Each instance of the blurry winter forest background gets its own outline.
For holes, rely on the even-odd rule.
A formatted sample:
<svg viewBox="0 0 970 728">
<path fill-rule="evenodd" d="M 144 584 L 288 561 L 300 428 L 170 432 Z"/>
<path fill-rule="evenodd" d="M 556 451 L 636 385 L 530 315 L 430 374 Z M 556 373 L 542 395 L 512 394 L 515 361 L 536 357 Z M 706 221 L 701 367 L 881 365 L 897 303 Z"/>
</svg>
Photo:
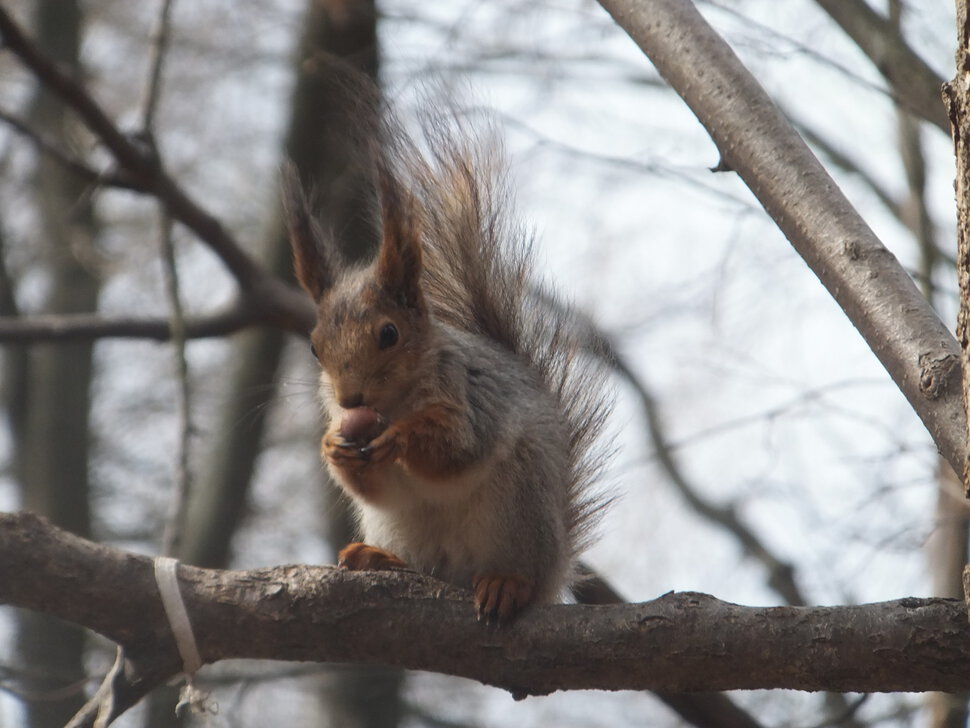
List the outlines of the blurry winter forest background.
<svg viewBox="0 0 970 728">
<path fill-rule="evenodd" d="M 841 604 L 955 592 L 966 555 L 965 507 L 924 428 L 856 331 L 736 176 L 712 172 L 718 153 L 701 126 L 604 10 L 590 0 L 447 2 L 385 0 L 372 16 L 365 1 L 219 0 L 174 2 L 156 101 L 147 100 L 162 3 L 119 0 L 3 2 L 48 54 L 75 70 L 123 130 L 151 129 L 166 170 L 252 254 L 285 277 L 291 264 L 278 219 L 278 167 L 288 154 L 325 189 L 342 189 L 328 175 L 327 134 L 337 133 L 325 89 L 307 81 L 306 51 L 334 53 L 373 74 L 406 122 L 439 93 L 501 129 L 515 182 L 517 214 L 537 231 L 541 273 L 607 332 L 645 392 L 616 377 L 617 407 L 609 432 L 620 448 L 602 485 L 619 496 L 588 560 L 628 601 L 648 600 L 670 590 L 698 590 L 741 604 Z M 183 389 L 172 344 L 134 336 L 4 345 L 0 397 L 0 510 L 31 508 L 78 533 L 140 552 L 159 553 L 180 467 Z M 0 56 L 0 312 L 4 317 L 81 311 L 167 322 L 171 309 L 164 240 L 170 235 L 186 319 L 207 315 L 233 302 L 238 287 L 220 260 L 183 225 L 168 226 L 153 198 L 70 174 L 37 141 L 110 176 L 112 166 L 84 129 L 9 54 Z M 826 12 L 823 0 L 728 0 L 697 4 L 785 111 L 884 243 L 899 257 L 948 323 L 956 308 L 952 145 L 947 130 L 904 111 L 875 64 Z M 330 563 L 348 536 L 317 457 L 320 428 L 313 361 L 303 338 L 268 326 L 186 343 L 189 416 L 187 472 L 193 493 L 177 555 L 192 563 L 243 568 L 293 562 Z M 560 726 L 684 725 L 683 719 L 644 693 L 563 693 L 516 703 L 505 693 L 453 678 L 326 665 L 238 662 L 207 667 L 201 674 L 221 706 L 209 725 Z M 0 615 L 0 727 L 62 725 L 111 662 L 109 644 L 8 607 Z M 917 694 L 871 697 L 852 714 L 823 696 L 775 691 L 731 696 L 766 726 L 931 725 L 934 700 Z M 943 80 L 952 77 L 955 11 L 951 0 L 872 0 L 868 6 Z M 171 725 L 171 698 L 161 695 L 125 715 L 120 725 Z M 330 214 L 348 226 L 360 215 L 333 193 Z"/>
</svg>

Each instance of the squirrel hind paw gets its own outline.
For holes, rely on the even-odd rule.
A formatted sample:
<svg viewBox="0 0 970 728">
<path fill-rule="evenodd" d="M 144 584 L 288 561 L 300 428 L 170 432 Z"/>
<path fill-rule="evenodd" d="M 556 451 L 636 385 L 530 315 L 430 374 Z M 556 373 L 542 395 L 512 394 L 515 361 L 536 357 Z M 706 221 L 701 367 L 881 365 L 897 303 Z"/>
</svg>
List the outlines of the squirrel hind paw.
<svg viewBox="0 0 970 728">
<path fill-rule="evenodd" d="M 496 623 L 503 625 L 510 623 L 525 607 L 532 603 L 534 596 L 534 586 L 525 579 L 517 575 L 486 574 L 476 578 L 474 584 L 475 604 L 479 621 L 490 625 Z"/>
<path fill-rule="evenodd" d="M 407 564 L 396 555 L 386 550 L 360 542 L 356 542 L 348 545 L 339 552 L 337 566 L 351 570 L 374 570 L 407 569 Z"/>
</svg>

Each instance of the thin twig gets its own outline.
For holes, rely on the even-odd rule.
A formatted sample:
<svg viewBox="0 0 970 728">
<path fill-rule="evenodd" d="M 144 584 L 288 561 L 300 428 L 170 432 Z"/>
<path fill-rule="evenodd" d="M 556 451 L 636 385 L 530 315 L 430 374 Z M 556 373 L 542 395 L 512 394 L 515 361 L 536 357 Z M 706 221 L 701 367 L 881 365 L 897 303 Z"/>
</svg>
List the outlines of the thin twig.
<svg viewBox="0 0 970 728">
<path fill-rule="evenodd" d="M 697 514 L 730 532 L 740 543 L 747 554 L 762 564 L 768 570 L 768 585 L 789 604 L 795 606 L 804 605 L 808 602 L 795 581 L 793 564 L 773 553 L 754 531 L 747 526 L 738 515 L 734 507 L 715 504 L 706 499 L 690 481 L 677 463 L 666 437 L 664 424 L 657 402 L 643 383 L 622 359 L 614 357 L 616 369 L 636 391 L 648 424 L 650 438 L 657 460 L 677 490 Z"/>
<path fill-rule="evenodd" d="M 83 314 L 42 314 L 17 317 L 0 317 L 0 343 L 60 342 L 92 340 L 108 338 L 168 341 L 172 336 L 169 318 L 106 317 L 100 314 Z M 301 296 L 284 283 L 273 281 L 273 285 L 260 290 L 259 301 L 247 295 L 220 311 L 204 316 L 185 319 L 186 339 L 221 337 L 254 326 L 269 326 L 305 335 L 312 327 L 315 316 L 310 300 Z"/>
<path fill-rule="evenodd" d="M 178 551 L 191 485 L 189 466 L 191 423 L 191 398 L 189 368 L 186 353 L 186 323 L 179 290 L 179 280 L 173 230 L 173 221 L 163 201 L 159 199 L 160 233 L 160 256 L 162 261 L 166 295 L 169 303 L 172 352 L 178 390 L 177 403 L 177 417 L 178 435 L 174 477 L 168 513 L 163 534 L 161 549 L 162 555 L 173 556 Z M 161 81 L 170 35 L 170 25 L 173 0 L 162 0 L 152 39 L 150 66 L 142 119 L 142 138 L 150 145 L 153 156 L 160 158 L 154 135 L 154 121 L 161 97 Z"/>
<path fill-rule="evenodd" d="M 697 514 L 727 531 L 740 543 L 746 554 L 761 563 L 768 570 L 768 584 L 788 605 L 799 606 L 809 603 L 796 583 L 794 566 L 773 552 L 738 515 L 734 506 L 716 504 L 706 499 L 681 468 L 668 441 L 659 406 L 651 392 L 615 348 L 610 337 L 587 316 L 574 309 L 569 314 L 576 336 L 590 355 L 601 359 L 626 381 L 636 391 L 648 428 L 650 443 L 658 463 L 664 471 L 671 483 Z M 536 294 L 542 305 L 557 307 L 557 302 L 540 291 Z"/>
<path fill-rule="evenodd" d="M 170 556 L 176 553 L 178 546 L 190 489 L 189 452 L 191 425 L 191 403 L 188 362 L 186 356 L 186 327 L 183 308 L 180 300 L 177 267 L 171 220 L 163 209 L 161 215 L 161 249 L 163 266 L 165 273 L 165 285 L 171 313 L 170 320 L 171 338 L 178 388 L 177 418 L 179 433 L 176 461 L 176 466 L 169 511 L 163 536 L 162 553 Z"/>
<path fill-rule="evenodd" d="M 46 138 L 21 119 L 0 108 L 0 120 L 29 141 L 43 154 L 49 157 L 92 185 L 113 187 L 143 192 L 145 188 L 135 179 L 109 171 L 99 171 L 92 168 L 80 160 L 73 157 Z"/>
<path fill-rule="evenodd" d="M 161 82 L 166 54 L 169 45 L 173 0 L 163 0 L 152 38 L 150 69 L 142 121 L 142 127 L 145 133 L 152 135 L 154 128 L 154 123 L 161 92 Z"/>
<path fill-rule="evenodd" d="M 145 339 L 159 341 L 171 340 L 170 320 L 165 318 L 141 318 L 109 317 L 99 314 L 40 314 L 21 317 L 0 317 L 0 343 L 64 342 L 114 338 L 119 339 Z M 237 304 L 215 314 L 186 321 L 186 335 L 188 339 L 221 337 L 260 323 L 259 319 Z"/>
</svg>

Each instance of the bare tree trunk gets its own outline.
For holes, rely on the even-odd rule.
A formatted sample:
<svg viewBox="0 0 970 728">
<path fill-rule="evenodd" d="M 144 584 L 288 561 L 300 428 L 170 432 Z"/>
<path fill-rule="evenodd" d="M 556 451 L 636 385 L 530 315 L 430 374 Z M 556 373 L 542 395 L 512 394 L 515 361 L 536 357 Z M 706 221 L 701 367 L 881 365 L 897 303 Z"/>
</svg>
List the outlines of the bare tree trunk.
<svg viewBox="0 0 970 728">
<path fill-rule="evenodd" d="M 88 492 L 89 391 L 92 369 L 92 346 L 89 342 L 60 345 L 36 345 L 27 353 L 21 416 L 15 429 L 18 472 L 24 507 L 46 516 L 65 529 L 89 537 L 90 531 Z M 95 311 L 100 286 L 89 268 L 97 226 L 84 183 L 61 165 L 42 157 L 36 169 L 34 185 L 38 224 L 34 244 L 47 249 L 49 291 L 43 308 L 49 313 Z M 84 676 L 83 662 L 84 632 L 78 628 L 37 614 L 19 613 L 17 642 L 20 658 L 31 674 L 44 677 L 42 682 L 29 686 L 39 693 L 79 682 Z M 82 17 L 76 0 L 45 0 L 34 7 L 37 40 L 57 60 L 80 73 L 79 51 Z M 83 703 L 80 688 L 64 699 L 40 699 L 26 704 L 29 726 L 63 726 Z M 62 106 L 43 89 L 34 98 L 29 114 L 35 129 L 66 139 L 73 136 L 66 126 L 71 123 Z"/>
<path fill-rule="evenodd" d="M 927 545 L 935 596 L 961 598 L 963 594 L 962 572 L 967 561 L 968 545 L 968 525 L 970 521 L 970 508 L 963 494 L 960 480 L 949 465 L 941 459 L 938 480 L 939 487 L 934 531 Z M 928 698 L 931 716 L 929 725 L 933 728 L 953 728 L 966 726 L 968 717 L 967 694 L 931 693 Z"/>
<path fill-rule="evenodd" d="M 321 215 L 332 229 L 342 231 L 342 247 L 349 258 L 363 258 L 376 247 L 374 228 L 367 221 L 368 201 L 373 193 L 362 168 L 354 137 L 372 123 L 357 116 L 370 107 L 358 101 L 331 73 L 335 57 L 374 79 L 378 64 L 375 8 L 372 2 L 359 2 L 335 9 L 326 3 L 309 1 L 302 26 L 305 30 L 295 60 L 296 80 L 284 152 L 297 166 L 303 178 L 320 193 Z M 189 506 L 179 557 L 185 562 L 207 567 L 225 567 L 229 564 L 232 537 L 242 519 L 263 440 L 269 408 L 263 406 L 278 393 L 282 353 L 288 336 L 280 330 L 258 330 L 239 335 L 231 359 L 235 365 L 228 387 L 227 402 L 203 478 L 199 480 Z M 400 688 L 404 672 L 349 666 L 325 677 L 322 710 L 329 715 L 324 724 L 338 726 L 397 726 L 401 716 Z M 292 259 L 281 212 L 278 208 L 265 235 L 264 256 L 266 267 L 278 277 L 292 276 Z M 345 506 L 328 483 L 322 467 L 320 487 L 328 488 L 328 534 L 337 549 L 346 543 L 352 529 Z M 173 722 L 173 694 L 154 702 L 148 723 Z"/>
<path fill-rule="evenodd" d="M 293 119 L 286 146 L 287 155 L 294 161 L 304 181 L 319 192 L 320 216 L 329 229 L 338 231 L 338 244 L 349 259 L 364 259 L 373 253 L 379 241 L 369 217 L 374 192 L 369 174 L 361 166 L 361 130 L 376 129 L 375 120 L 366 116 L 376 110 L 349 91 L 333 73 L 329 53 L 376 80 L 378 72 L 377 13 L 373 0 L 354 3 L 350 14 L 312 0 L 308 4 L 306 30 L 300 45 L 298 63 L 301 70 L 293 102 Z M 394 728 L 403 718 L 402 688 L 405 673 L 400 669 L 347 665 L 324 676 L 320 698 L 322 725 L 337 728 Z M 327 536 L 336 551 L 354 536 L 346 503 L 335 487 L 327 483 Z M 285 258 L 289 261 L 288 246 Z"/>
<path fill-rule="evenodd" d="M 957 240 L 957 269 L 960 292 L 960 305 L 957 328 L 961 349 L 961 367 L 963 374 L 963 399 L 965 411 L 970 405 L 970 303 L 970 228 L 970 147 L 970 38 L 970 11 L 967 0 L 957 0 L 958 45 L 955 65 L 957 70 L 954 80 L 944 88 L 952 130 L 956 160 Z M 944 696 L 933 705 L 934 726 L 946 727 L 966 724 L 967 708 L 965 698 L 954 699 Z M 938 513 L 940 529 L 946 528 L 955 510 L 941 495 Z M 964 493 L 968 494 L 970 461 L 965 451 L 962 466 L 953 476 L 962 482 Z M 958 544 L 954 540 L 949 549 L 950 558 L 966 560 L 968 544 L 964 541 Z M 963 519 L 967 519 L 965 507 L 958 509 Z"/>
<path fill-rule="evenodd" d="M 900 74 L 887 73 L 886 77 L 897 101 L 899 151 L 907 182 L 907 195 L 900 203 L 901 219 L 911 232 L 920 250 L 919 283 L 928 303 L 936 307 L 935 273 L 941 258 L 932 220 L 926 202 L 926 167 L 919 120 L 897 100 L 907 98 L 906 89 L 900 85 Z M 935 529 L 928 542 L 927 557 L 931 570 L 934 596 L 958 598 L 962 596 L 962 575 L 967 556 L 970 539 L 970 513 L 961 492 L 960 480 L 947 462 L 940 457 L 937 472 L 938 489 L 935 518 Z M 902 26 L 904 6 L 901 0 L 890 0 L 888 19 L 881 18 L 866 6 L 860 13 L 872 21 L 859 20 L 849 34 L 864 50 L 880 47 L 879 38 L 888 35 L 899 40 L 895 47 L 903 44 Z M 968 716 L 966 695 L 931 693 L 928 697 L 932 728 L 949 728 L 966 725 Z M 851 14 L 847 8 L 819 0 L 845 28 L 847 24 L 838 18 L 839 14 Z M 875 64 L 879 67 L 879 57 L 867 51 Z"/>
<path fill-rule="evenodd" d="M 957 255 L 958 279 L 960 290 L 960 307 L 957 324 L 957 333 L 961 348 L 961 361 L 963 376 L 963 400 L 965 412 L 970 405 L 970 378 L 967 374 L 970 369 L 970 89 L 968 85 L 970 79 L 970 30 L 967 26 L 968 18 L 968 0 L 957 0 L 957 14 L 958 46 L 956 60 L 957 73 L 953 81 L 945 86 L 944 94 L 947 101 L 952 130 L 956 162 L 957 239 L 958 247 Z M 970 461 L 965 447 L 960 461 L 953 467 L 961 477 L 965 488 L 968 484 L 968 468 Z"/>
<path fill-rule="evenodd" d="M 372 4 L 359 2 L 338 28 L 326 3 L 310 2 L 303 25 L 306 29 L 296 61 L 297 82 L 291 105 L 291 117 L 285 143 L 285 156 L 295 162 L 302 175 L 321 191 L 321 214 L 335 230 L 346 230 L 347 250 L 352 253 L 354 244 L 366 253 L 367 244 L 374 246 L 373 234 L 361 209 L 369 197 L 366 185 L 348 157 L 348 138 L 361 120 L 351 116 L 346 95 L 325 72 L 327 55 L 343 58 L 370 75 L 376 74 L 376 13 Z M 231 359 L 236 365 L 230 380 L 228 402 L 207 467 L 207 476 L 200 480 L 192 501 L 179 558 L 199 566 L 224 567 L 228 562 L 231 539 L 242 516 L 263 437 L 268 409 L 261 405 L 273 399 L 277 390 L 281 352 L 287 336 L 278 330 L 260 330 L 240 335 Z M 281 210 L 277 209 L 265 235 L 264 256 L 268 268 L 276 275 L 292 276 L 292 262 Z M 370 31 L 356 27 L 370 23 Z"/>
</svg>

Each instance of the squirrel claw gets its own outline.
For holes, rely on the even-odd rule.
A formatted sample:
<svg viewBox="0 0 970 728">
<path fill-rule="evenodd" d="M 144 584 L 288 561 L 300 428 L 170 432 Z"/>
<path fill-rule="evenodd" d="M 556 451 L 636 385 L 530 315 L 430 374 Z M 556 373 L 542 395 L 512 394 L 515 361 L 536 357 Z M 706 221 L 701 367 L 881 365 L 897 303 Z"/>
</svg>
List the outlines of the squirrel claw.
<svg viewBox="0 0 970 728">
<path fill-rule="evenodd" d="M 502 625 L 508 624 L 518 613 L 533 601 L 533 586 L 523 578 L 516 575 L 492 575 L 478 576 L 474 582 L 475 602 L 479 621 L 491 625 L 495 623 Z"/>
<path fill-rule="evenodd" d="M 397 455 L 397 448 L 398 444 L 397 433 L 393 428 L 389 428 L 380 435 L 375 438 L 369 443 L 359 449 L 360 457 L 371 462 L 381 463 L 395 459 Z"/>
</svg>

